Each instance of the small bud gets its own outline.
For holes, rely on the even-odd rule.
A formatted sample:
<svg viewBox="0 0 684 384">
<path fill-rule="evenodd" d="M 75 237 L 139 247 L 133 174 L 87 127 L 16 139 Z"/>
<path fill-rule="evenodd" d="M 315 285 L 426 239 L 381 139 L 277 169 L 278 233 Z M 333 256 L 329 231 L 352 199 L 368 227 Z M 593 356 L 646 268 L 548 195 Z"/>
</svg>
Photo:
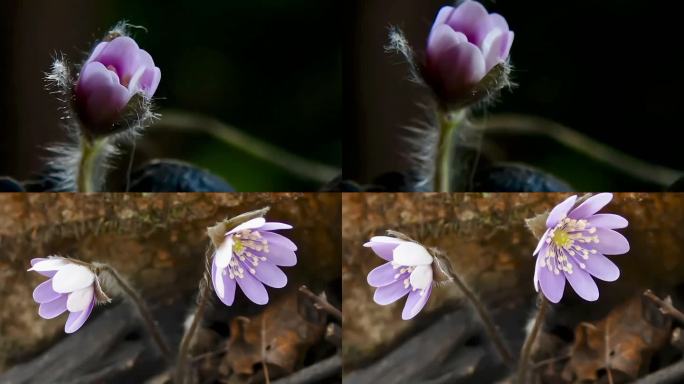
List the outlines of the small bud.
<svg viewBox="0 0 684 384">
<path fill-rule="evenodd" d="M 115 34 L 109 33 L 104 40 L 98 44 L 83 65 L 74 90 L 76 111 L 85 131 L 92 136 L 102 136 L 118 132 L 127 128 L 131 124 L 121 124 L 120 120 L 127 115 L 141 115 L 140 107 L 149 104 L 138 100 L 141 96 L 146 102 L 151 99 L 159 85 L 161 74 L 160 69 L 156 67 L 152 58 L 145 50 L 140 49 L 133 39 L 118 32 Z"/>
<path fill-rule="evenodd" d="M 445 6 L 439 11 L 430 33 L 427 44 L 425 65 L 423 69 L 423 75 L 427 84 L 431 87 L 442 103 L 452 108 L 461 107 L 480 101 L 494 94 L 509 83 L 508 76 L 510 70 L 508 59 L 514 35 L 504 18 L 497 14 L 488 14 L 486 9 L 479 2 L 467 0 L 457 7 Z"/>
</svg>

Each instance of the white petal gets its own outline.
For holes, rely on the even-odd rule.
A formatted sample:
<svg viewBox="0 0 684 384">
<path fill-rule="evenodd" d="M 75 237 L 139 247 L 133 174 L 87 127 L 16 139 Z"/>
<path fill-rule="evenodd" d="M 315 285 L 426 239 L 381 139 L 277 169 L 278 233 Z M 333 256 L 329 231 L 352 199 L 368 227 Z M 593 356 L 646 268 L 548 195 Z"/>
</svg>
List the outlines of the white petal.
<svg viewBox="0 0 684 384">
<path fill-rule="evenodd" d="M 375 236 L 370 239 L 370 242 L 385 243 L 399 243 L 406 242 L 406 241 L 395 237 L 387 236 Z"/>
<path fill-rule="evenodd" d="M 79 312 L 85 310 L 90 304 L 93 298 L 94 294 L 94 290 L 93 286 L 88 286 L 88 287 L 75 291 L 69 294 L 66 305 L 68 310 L 71 312 Z"/>
<path fill-rule="evenodd" d="M 225 289 L 223 277 L 223 273 L 224 269 L 222 268 L 215 268 L 215 275 L 213 276 L 214 286 L 217 295 L 221 298 L 223 298 L 225 294 Z"/>
<path fill-rule="evenodd" d="M 216 252 L 214 257 L 215 261 L 215 264 L 218 269 L 225 269 L 229 264 L 232 258 L 233 252 L 233 237 L 229 235 L 225 240 L 219 247 Z"/>
<path fill-rule="evenodd" d="M 69 263 L 65 259 L 61 258 L 52 258 L 39 262 L 34 265 L 27 271 L 52 271 L 59 270 L 60 268 Z"/>
<path fill-rule="evenodd" d="M 420 289 L 425 289 L 431 285 L 433 278 L 433 274 L 432 267 L 428 265 L 421 265 L 417 266 L 410 276 L 410 282 L 413 288 Z"/>
<path fill-rule="evenodd" d="M 253 229 L 258 228 L 262 226 L 266 223 L 265 219 L 261 217 L 253 219 L 252 219 L 237 226 L 228 232 L 227 234 L 235 233 L 246 229 Z"/>
<path fill-rule="evenodd" d="M 393 252 L 393 261 L 400 265 L 407 266 L 427 265 L 432 263 L 433 259 L 427 250 L 422 246 L 413 242 L 404 242 L 396 247 Z"/>
<path fill-rule="evenodd" d="M 549 228 L 547 228 L 547 229 L 543 235 L 540 239 L 532 255 L 535 256 L 540 250 L 542 246 L 545 242 L 547 236 L 551 229 Z"/>
<path fill-rule="evenodd" d="M 60 268 L 53 278 L 53 291 L 60 293 L 69 293 L 89 286 L 95 281 L 95 275 L 87 268 L 84 266 L 70 263 Z"/>
</svg>

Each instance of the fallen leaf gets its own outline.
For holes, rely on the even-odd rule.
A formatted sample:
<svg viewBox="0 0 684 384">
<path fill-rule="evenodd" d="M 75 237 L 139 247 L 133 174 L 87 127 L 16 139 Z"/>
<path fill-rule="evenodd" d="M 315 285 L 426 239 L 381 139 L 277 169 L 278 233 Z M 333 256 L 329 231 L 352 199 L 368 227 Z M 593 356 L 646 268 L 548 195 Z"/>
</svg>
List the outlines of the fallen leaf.
<svg viewBox="0 0 684 384">
<path fill-rule="evenodd" d="M 265 307 L 263 312 L 251 318 L 243 317 L 234 318 L 231 324 L 230 338 L 228 342 L 228 352 L 224 359 L 233 372 L 242 375 L 253 375 L 262 365 L 263 359 L 268 365 L 270 378 L 282 376 L 293 372 L 297 366 L 303 359 L 309 348 L 323 339 L 326 325 L 326 316 L 314 308 L 310 300 L 302 297 L 296 291 L 292 291 Z M 265 342 L 262 346 L 262 326 L 265 337 Z"/>
<path fill-rule="evenodd" d="M 662 315 L 650 301 L 645 300 L 639 295 L 614 309 L 603 319 L 595 323 L 580 323 L 575 330 L 575 339 L 571 352 L 571 356 L 562 374 L 564 380 L 571 381 L 595 381 L 610 371 L 615 382 L 621 382 L 621 378 L 631 381 L 637 378 L 642 370 L 648 367 L 652 354 L 664 346 L 669 340 L 671 332 L 671 320 Z"/>
</svg>

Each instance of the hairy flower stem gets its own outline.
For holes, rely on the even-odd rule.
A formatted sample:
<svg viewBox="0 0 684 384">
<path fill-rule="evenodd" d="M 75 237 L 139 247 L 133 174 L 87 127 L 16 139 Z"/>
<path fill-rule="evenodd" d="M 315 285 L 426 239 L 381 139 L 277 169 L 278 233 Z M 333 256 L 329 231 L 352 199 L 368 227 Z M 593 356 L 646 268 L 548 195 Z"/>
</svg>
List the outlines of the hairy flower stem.
<svg viewBox="0 0 684 384">
<path fill-rule="evenodd" d="M 171 349 L 162 335 L 162 333 L 157 323 L 152 317 L 150 309 L 142 298 L 130 284 L 120 275 L 116 269 L 106 264 L 98 264 L 97 267 L 103 271 L 108 273 L 136 307 L 140 314 L 143 322 L 162 355 L 169 364 L 173 362 L 173 357 Z"/>
<path fill-rule="evenodd" d="M 212 248 L 217 249 L 224 241 L 226 232 L 245 222 L 259 217 L 263 217 L 270 209 L 270 207 L 265 207 L 260 209 L 244 213 L 229 219 L 224 220 L 207 229 L 207 233 L 211 241 L 211 245 L 207 249 L 205 257 L 205 269 L 199 285 L 199 291 L 196 308 L 190 326 L 183 335 L 179 349 L 175 375 L 175 384 L 181 384 L 187 382 L 193 382 L 188 377 L 188 371 L 187 371 L 190 346 L 210 298 L 211 288 L 211 262 Z"/>
<path fill-rule="evenodd" d="M 205 269 L 202 280 L 203 282 L 199 292 L 198 303 L 190 326 L 183 336 L 179 349 L 177 360 L 176 375 L 175 383 L 180 384 L 185 383 L 187 379 L 187 372 L 189 350 L 191 342 L 202 318 L 210 295 L 210 281 L 211 277 L 208 269 Z"/>
<path fill-rule="evenodd" d="M 80 141 L 81 143 L 81 157 L 78 164 L 77 179 L 77 192 L 97 192 L 99 187 L 98 182 L 101 176 L 96 174 L 98 166 L 97 162 L 99 161 L 101 154 L 107 143 L 107 138 L 92 139 L 84 136 L 82 136 Z"/>
<path fill-rule="evenodd" d="M 467 299 L 475 309 L 484 327 L 484 329 L 488 336 L 492 341 L 503 362 L 511 368 L 514 364 L 513 356 L 508 348 L 498 328 L 493 321 L 488 311 L 484 305 L 473 292 L 468 287 L 458 274 L 449 269 L 448 274 Z"/>
<path fill-rule="evenodd" d="M 454 138 L 456 133 L 465 120 L 466 114 L 466 109 L 451 111 L 440 109 L 438 112 L 439 134 L 438 147 L 436 152 L 434 174 L 434 190 L 440 192 L 452 192 L 452 169 L 454 142 Z"/>
<path fill-rule="evenodd" d="M 516 384 L 527 384 L 527 368 L 528 370 L 530 356 L 537 337 L 542 327 L 549 304 L 545 297 L 540 292 L 539 297 L 539 306 L 532 329 L 525 339 L 518 364 L 517 379 Z"/>
</svg>

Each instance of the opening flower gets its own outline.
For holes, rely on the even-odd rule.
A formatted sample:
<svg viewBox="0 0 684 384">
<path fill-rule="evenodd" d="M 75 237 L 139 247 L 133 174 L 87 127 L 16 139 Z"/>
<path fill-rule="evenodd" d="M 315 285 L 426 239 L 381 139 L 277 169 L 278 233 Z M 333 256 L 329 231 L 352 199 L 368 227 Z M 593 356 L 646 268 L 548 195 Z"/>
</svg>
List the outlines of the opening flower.
<svg viewBox="0 0 684 384">
<path fill-rule="evenodd" d="M 402 319 L 407 320 L 417 315 L 425 306 L 431 293 L 433 282 L 433 257 L 426 248 L 417 243 L 388 236 L 376 236 L 371 238 L 369 242 L 365 243 L 363 247 L 369 247 L 379 256 L 388 262 L 372 270 L 367 277 L 368 284 L 377 288 L 374 295 L 374 301 L 381 305 L 388 305 L 398 300 L 404 296 L 408 295 L 402 314 Z"/>
<path fill-rule="evenodd" d="M 479 95 L 478 87 L 483 80 L 497 65 L 506 63 L 513 41 L 514 35 L 503 16 L 494 13 L 489 14 L 483 5 L 475 1 L 466 0 L 455 8 L 450 6 L 442 7 L 438 13 L 429 35 L 426 51 L 425 77 L 438 96 L 446 102 L 463 104 L 477 100 L 471 99 L 487 95 Z M 500 76 L 507 76 L 503 70 L 495 76 L 492 84 L 482 84 L 485 93 L 500 89 L 506 81 L 501 81 Z"/>
<path fill-rule="evenodd" d="M 36 303 L 40 304 L 38 312 L 40 316 L 46 319 L 53 319 L 68 310 L 69 314 L 64 329 L 66 333 L 72 333 L 80 329 L 90 315 L 98 297 L 101 293 L 97 276 L 86 266 L 61 257 L 52 256 L 48 258 L 36 258 L 31 260 L 32 268 L 28 269 L 50 278 L 34 288 L 33 298 Z"/>
<path fill-rule="evenodd" d="M 613 199 L 611 193 L 602 193 L 590 197 L 576 206 L 577 196 L 571 196 L 553 208 L 546 220 L 546 229 L 533 254 L 537 256 L 534 278 L 534 286 L 538 292 L 540 287 L 545 297 L 553 303 L 559 302 L 563 295 L 566 279 L 578 295 L 589 302 L 599 299 L 599 290 L 592 277 L 606 281 L 615 281 L 620 275 L 619 268 L 604 255 L 617 255 L 627 253 L 630 247 L 626 237 L 613 230 L 627 227 L 628 221 L 617 214 L 596 214 Z"/>
<path fill-rule="evenodd" d="M 135 41 L 127 36 L 119 36 L 109 41 L 100 42 L 95 48 L 83 66 L 75 87 L 75 97 L 77 110 L 80 118 L 91 131 L 101 131 L 106 132 L 118 119 L 124 109 L 134 95 L 139 94 L 148 99 L 152 98 L 159 84 L 161 75 L 160 69 L 156 67 L 152 58 L 145 50 L 140 49 Z"/>
<path fill-rule="evenodd" d="M 283 288 L 287 283 L 287 277 L 278 266 L 294 266 L 297 262 L 296 253 L 297 247 L 290 239 L 272 231 L 292 228 L 291 225 L 275 222 L 268 222 L 263 218 L 255 218 L 240 224 L 226 233 L 225 238 L 214 254 L 212 265 L 212 279 L 215 292 L 223 303 L 229 306 L 233 304 L 237 285 L 252 302 L 262 305 L 268 303 L 268 294 L 264 285 L 276 288 Z"/>
</svg>

